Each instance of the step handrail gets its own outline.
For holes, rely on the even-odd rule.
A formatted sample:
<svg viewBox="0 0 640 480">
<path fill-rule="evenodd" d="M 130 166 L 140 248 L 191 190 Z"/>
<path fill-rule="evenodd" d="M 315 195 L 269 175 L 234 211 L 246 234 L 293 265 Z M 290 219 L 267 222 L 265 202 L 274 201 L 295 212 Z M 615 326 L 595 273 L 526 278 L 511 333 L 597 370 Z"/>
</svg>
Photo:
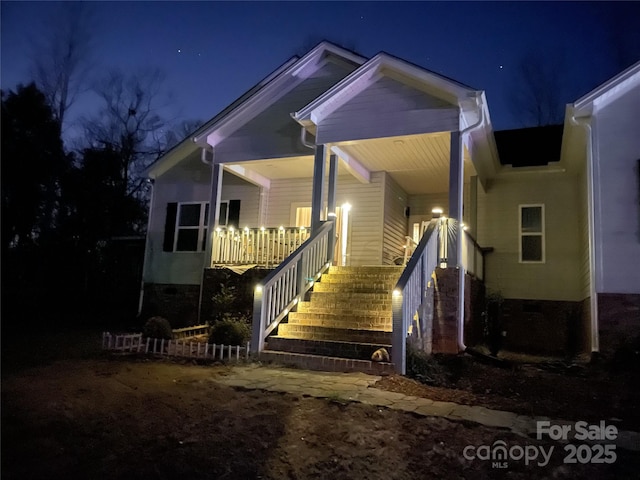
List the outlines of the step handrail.
<svg viewBox="0 0 640 480">
<path fill-rule="evenodd" d="M 439 247 L 438 243 L 441 219 L 433 219 L 429 223 L 421 239 L 408 262 L 393 291 L 392 304 L 392 359 L 397 373 L 406 374 L 406 342 L 409 326 L 413 320 L 413 315 L 424 303 L 426 295 L 427 284 L 438 264 Z"/>
<path fill-rule="evenodd" d="M 335 237 L 335 220 L 327 220 L 294 252 L 290 255 L 255 288 L 254 297 L 252 335 L 252 351 L 261 352 L 264 348 L 264 342 L 266 338 L 289 312 L 294 305 L 298 303 L 321 275 L 331 264 L 333 260 Z"/>
</svg>

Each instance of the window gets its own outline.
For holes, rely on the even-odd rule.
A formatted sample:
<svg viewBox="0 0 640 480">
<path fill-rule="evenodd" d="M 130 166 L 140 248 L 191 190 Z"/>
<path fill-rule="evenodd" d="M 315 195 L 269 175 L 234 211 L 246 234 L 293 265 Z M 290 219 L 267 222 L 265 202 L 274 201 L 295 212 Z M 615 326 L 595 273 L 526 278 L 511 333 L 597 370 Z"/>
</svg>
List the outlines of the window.
<svg viewBox="0 0 640 480">
<path fill-rule="evenodd" d="M 207 237 L 207 227 L 209 219 L 209 202 L 187 202 L 181 203 L 171 202 L 167 204 L 163 245 L 163 252 L 201 252 L 205 250 Z M 239 222 L 240 200 L 221 201 L 219 212 L 219 225 L 223 227 L 233 227 L 238 228 Z"/>
<path fill-rule="evenodd" d="M 178 204 L 178 211 L 175 238 L 175 247 L 174 251 L 203 251 L 205 247 L 207 230 L 208 214 L 209 207 L 208 203 L 201 202 L 199 203 L 182 203 Z"/>
<path fill-rule="evenodd" d="M 519 239 L 520 263 L 543 263 L 545 259 L 544 205 L 519 205 Z"/>
</svg>

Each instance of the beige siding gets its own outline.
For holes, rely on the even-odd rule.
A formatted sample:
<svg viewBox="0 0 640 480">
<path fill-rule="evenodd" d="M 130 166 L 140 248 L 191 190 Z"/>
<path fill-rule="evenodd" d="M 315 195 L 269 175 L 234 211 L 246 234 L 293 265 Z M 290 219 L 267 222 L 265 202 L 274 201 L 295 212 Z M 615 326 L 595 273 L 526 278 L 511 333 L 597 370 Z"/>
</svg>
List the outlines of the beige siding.
<svg viewBox="0 0 640 480">
<path fill-rule="evenodd" d="M 338 206 L 348 201 L 352 206 L 350 217 L 349 263 L 353 265 L 382 264 L 383 214 L 383 189 L 384 173 L 373 173 L 371 184 L 363 184 L 350 176 L 342 176 L 338 178 L 336 195 Z M 312 179 L 297 179 L 273 180 L 268 194 L 268 203 L 266 209 L 265 226 L 271 226 L 290 225 L 292 206 L 311 206 Z"/>
<path fill-rule="evenodd" d="M 443 101 L 388 77 L 383 77 L 340 107 L 321 123 L 318 129 L 318 139 L 320 143 L 359 139 L 383 137 L 431 132 L 458 130 L 458 109 Z"/>
<path fill-rule="evenodd" d="M 290 114 L 300 109 L 347 75 L 351 72 L 352 68 L 341 62 L 340 64 L 330 62 L 299 84 L 268 108 L 220 143 L 216 148 L 216 154 L 226 162 L 303 155 L 309 155 L 309 150 L 300 142 L 300 125 L 291 118 Z"/>
<path fill-rule="evenodd" d="M 393 264 L 396 258 L 404 256 L 404 251 L 403 247 L 407 233 L 407 218 L 405 215 L 405 211 L 408 204 L 408 196 L 389 174 L 385 174 L 384 193 L 384 216 L 383 239 L 383 247 L 382 260 L 383 264 Z"/>
<path fill-rule="evenodd" d="M 579 201 L 577 177 L 564 174 L 515 174 L 503 176 L 490 181 L 486 193 L 479 189 L 478 196 L 478 242 L 484 247 L 493 247 L 494 251 L 486 256 L 486 283 L 488 288 L 502 293 L 505 298 L 558 300 L 582 300 L 581 264 L 579 216 Z M 519 204 L 545 204 L 545 232 L 546 262 L 539 264 L 519 264 Z"/>
<path fill-rule="evenodd" d="M 590 296 L 590 270 L 589 247 L 589 221 L 588 216 L 589 212 L 587 174 L 586 169 L 586 165 L 584 165 L 578 177 L 578 212 L 579 240 L 580 243 L 579 248 L 580 259 L 579 274 L 581 290 L 581 295 L 582 299 L 586 298 Z"/>
</svg>

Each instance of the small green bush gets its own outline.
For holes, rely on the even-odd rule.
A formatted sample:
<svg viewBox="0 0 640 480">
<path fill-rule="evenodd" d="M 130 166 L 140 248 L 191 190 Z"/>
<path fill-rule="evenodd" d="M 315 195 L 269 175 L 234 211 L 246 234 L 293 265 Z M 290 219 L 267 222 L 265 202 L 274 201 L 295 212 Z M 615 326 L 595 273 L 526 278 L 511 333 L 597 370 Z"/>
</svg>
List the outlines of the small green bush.
<svg viewBox="0 0 640 480">
<path fill-rule="evenodd" d="M 173 334 L 171 326 L 168 320 L 159 316 L 155 316 L 148 319 L 144 326 L 143 331 L 144 336 L 149 338 L 168 339 L 173 339 Z"/>
<path fill-rule="evenodd" d="M 247 322 L 243 319 L 226 318 L 217 322 L 212 326 L 209 337 L 209 343 L 229 345 L 244 345 L 251 335 L 251 331 Z"/>
</svg>

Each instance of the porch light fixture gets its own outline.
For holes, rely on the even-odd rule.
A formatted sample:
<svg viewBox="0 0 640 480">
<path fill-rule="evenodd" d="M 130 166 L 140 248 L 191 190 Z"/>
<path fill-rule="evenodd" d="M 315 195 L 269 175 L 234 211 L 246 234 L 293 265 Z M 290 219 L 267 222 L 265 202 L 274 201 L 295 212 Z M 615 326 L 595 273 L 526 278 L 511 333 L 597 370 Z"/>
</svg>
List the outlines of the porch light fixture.
<svg viewBox="0 0 640 480">
<path fill-rule="evenodd" d="M 221 233 L 221 228 L 219 227 L 217 227 L 215 231 L 219 233 L 220 231 Z"/>
<path fill-rule="evenodd" d="M 347 203 L 342 204 L 341 209 L 342 207 L 343 211 L 348 212 L 351 210 L 352 205 L 350 203 L 346 202 Z"/>
<path fill-rule="evenodd" d="M 228 229 L 228 230 L 231 234 L 234 230 L 234 227 L 233 226 L 229 226 Z"/>
<path fill-rule="evenodd" d="M 401 291 L 397 289 L 394 289 L 393 292 L 393 297 L 397 297 L 401 295 Z"/>
<path fill-rule="evenodd" d="M 280 226 L 279 229 L 280 231 L 284 231 L 284 227 L 282 226 Z"/>
<path fill-rule="evenodd" d="M 439 207 L 436 207 L 432 209 L 432 218 L 435 219 L 439 218 L 441 217 L 443 213 L 443 209 Z"/>
<path fill-rule="evenodd" d="M 244 230 L 245 232 L 249 232 L 249 227 L 247 226 L 245 226 Z"/>
<path fill-rule="evenodd" d="M 261 285 L 257 285 L 255 288 L 256 293 L 258 293 L 262 292 L 262 287 Z"/>
<path fill-rule="evenodd" d="M 263 226 L 261 226 L 260 229 L 261 232 L 264 232 L 265 231 L 265 227 Z"/>
</svg>

